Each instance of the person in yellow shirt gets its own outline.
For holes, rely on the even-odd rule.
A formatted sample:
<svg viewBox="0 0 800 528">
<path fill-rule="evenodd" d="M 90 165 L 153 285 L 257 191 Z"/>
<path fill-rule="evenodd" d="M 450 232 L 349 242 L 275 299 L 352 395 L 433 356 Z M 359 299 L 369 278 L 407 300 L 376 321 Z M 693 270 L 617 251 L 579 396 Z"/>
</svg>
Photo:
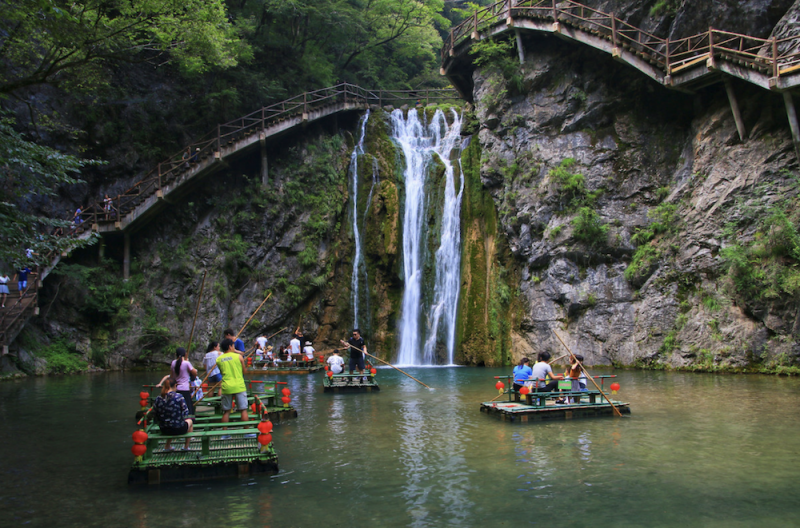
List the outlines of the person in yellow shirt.
<svg viewBox="0 0 800 528">
<path fill-rule="evenodd" d="M 233 340 L 226 338 L 219 344 L 223 354 L 217 358 L 216 364 L 222 374 L 222 385 L 221 406 L 223 411 L 222 422 L 228 423 L 234 399 L 237 406 L 241 411 L 241 421 L 248 421 L 248 402 L 243 373 L 245 369 L 245 358 L 235 350 Z"/>
</svg>

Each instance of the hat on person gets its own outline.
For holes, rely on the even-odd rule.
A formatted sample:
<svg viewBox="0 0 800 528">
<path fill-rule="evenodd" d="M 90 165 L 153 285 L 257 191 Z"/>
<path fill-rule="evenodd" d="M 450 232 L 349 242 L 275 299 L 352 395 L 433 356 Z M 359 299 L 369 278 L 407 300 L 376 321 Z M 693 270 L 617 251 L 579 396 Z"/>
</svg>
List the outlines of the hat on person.
<svg viewBox="0 0 800 528">
<path fill-rule="evenodd" d="M 312 343 L 310 341 L 306 341 L 305 344 L 306 346 L 310 346 Z"/>
<path fill-rule="evenodd" d="M 273 350 L 273 345 L 272 347 L 271 345 L 267 347 L 266 350 L 270 351 Z"/>
</svg>

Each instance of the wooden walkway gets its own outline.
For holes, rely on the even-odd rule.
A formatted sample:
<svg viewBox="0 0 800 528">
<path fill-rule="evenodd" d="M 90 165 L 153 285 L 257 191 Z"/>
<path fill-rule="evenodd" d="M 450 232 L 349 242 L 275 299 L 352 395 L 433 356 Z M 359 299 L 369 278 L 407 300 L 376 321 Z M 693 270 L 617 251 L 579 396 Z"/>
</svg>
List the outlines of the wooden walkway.
<svg viewBox="0 0 800 528">
<path fill-rule="evenodd" d="M 743 80 L 765 89 L 781 91 L 790 90 L 800 85 L 800 54 L 794 46 L 800 39 L 796 37 L 764 39 L 711 28 L 701 34 L 674 40 L 659 37 L 619 19 L 612 13 L 606 13 L 571 0 L 503 0 L 476 11 L 471 18 L 451 29 L 442 49 L 442 74 L 447 75 L 463 96 L 467 93 L 466 78 L 461 76 L 457 65 L 458 59 L 468 52 L 471 42 L 508 33 L 515 33 L 521 59 L 525 54 L 519 34 L 520 30 L 555 35 L 566 40 L 577 42 L 609 54 L 615 59 L 629 65 L 668 88 L 690 91 L 721 80 L 725 75 Z"/>
</svg>

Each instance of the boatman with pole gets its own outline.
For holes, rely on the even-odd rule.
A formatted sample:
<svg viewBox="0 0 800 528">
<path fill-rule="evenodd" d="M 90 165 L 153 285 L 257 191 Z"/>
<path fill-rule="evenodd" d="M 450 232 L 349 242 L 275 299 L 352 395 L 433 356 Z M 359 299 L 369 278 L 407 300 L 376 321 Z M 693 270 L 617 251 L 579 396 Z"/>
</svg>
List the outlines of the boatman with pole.
<svg viewBox="0 0 800 528">
<path fill-rule="evenodd" d="M 348 339 L 346 344 L 342 339 L 341 343 L 350 348 L 349 369 L 349 374 L 352 375 L 355 368 L 357 367 L 361 375 L 364 376 L 365 364 L 364 354 L 367 350 L 364 340 L 361 336 L 360 329 L 354 329 L 352 333 L 352 337 Z"/>
</svg>

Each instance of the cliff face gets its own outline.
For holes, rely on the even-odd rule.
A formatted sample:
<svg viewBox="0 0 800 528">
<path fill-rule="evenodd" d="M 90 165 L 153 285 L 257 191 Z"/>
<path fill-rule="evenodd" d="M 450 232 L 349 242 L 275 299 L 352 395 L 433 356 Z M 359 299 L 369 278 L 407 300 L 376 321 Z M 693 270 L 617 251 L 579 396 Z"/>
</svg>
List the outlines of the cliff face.
<svg viewBox="0 0 800 528">
<path fill-rule="evenodd" d="M 734 82 L 748 133 L 746 140 L 740 141 L 722 84 L 710 86 L 693 95 L 671 92 L 602 55 L 555 39 L 526 37 L 526 62 L 514 76 L 491 65 L 475 71 L 473 78 L 483 188 L 491 193 L 498 216 L 498 230 L 506 239 L 518 277 L 521 320 L 511 329 L 514 359 L 548 349 L 560 355 L 561 347 L 551 331 L 557 328 L 570 346 L 584 354 L 589 363 L 681 367 L 710 369 L 789 365 L 796 362 L 800 353 L 797 290 L 792 284 L 798 256 L 789 249 L 796 237 L 797 162 L 781 97 Z"/>
</svg>

